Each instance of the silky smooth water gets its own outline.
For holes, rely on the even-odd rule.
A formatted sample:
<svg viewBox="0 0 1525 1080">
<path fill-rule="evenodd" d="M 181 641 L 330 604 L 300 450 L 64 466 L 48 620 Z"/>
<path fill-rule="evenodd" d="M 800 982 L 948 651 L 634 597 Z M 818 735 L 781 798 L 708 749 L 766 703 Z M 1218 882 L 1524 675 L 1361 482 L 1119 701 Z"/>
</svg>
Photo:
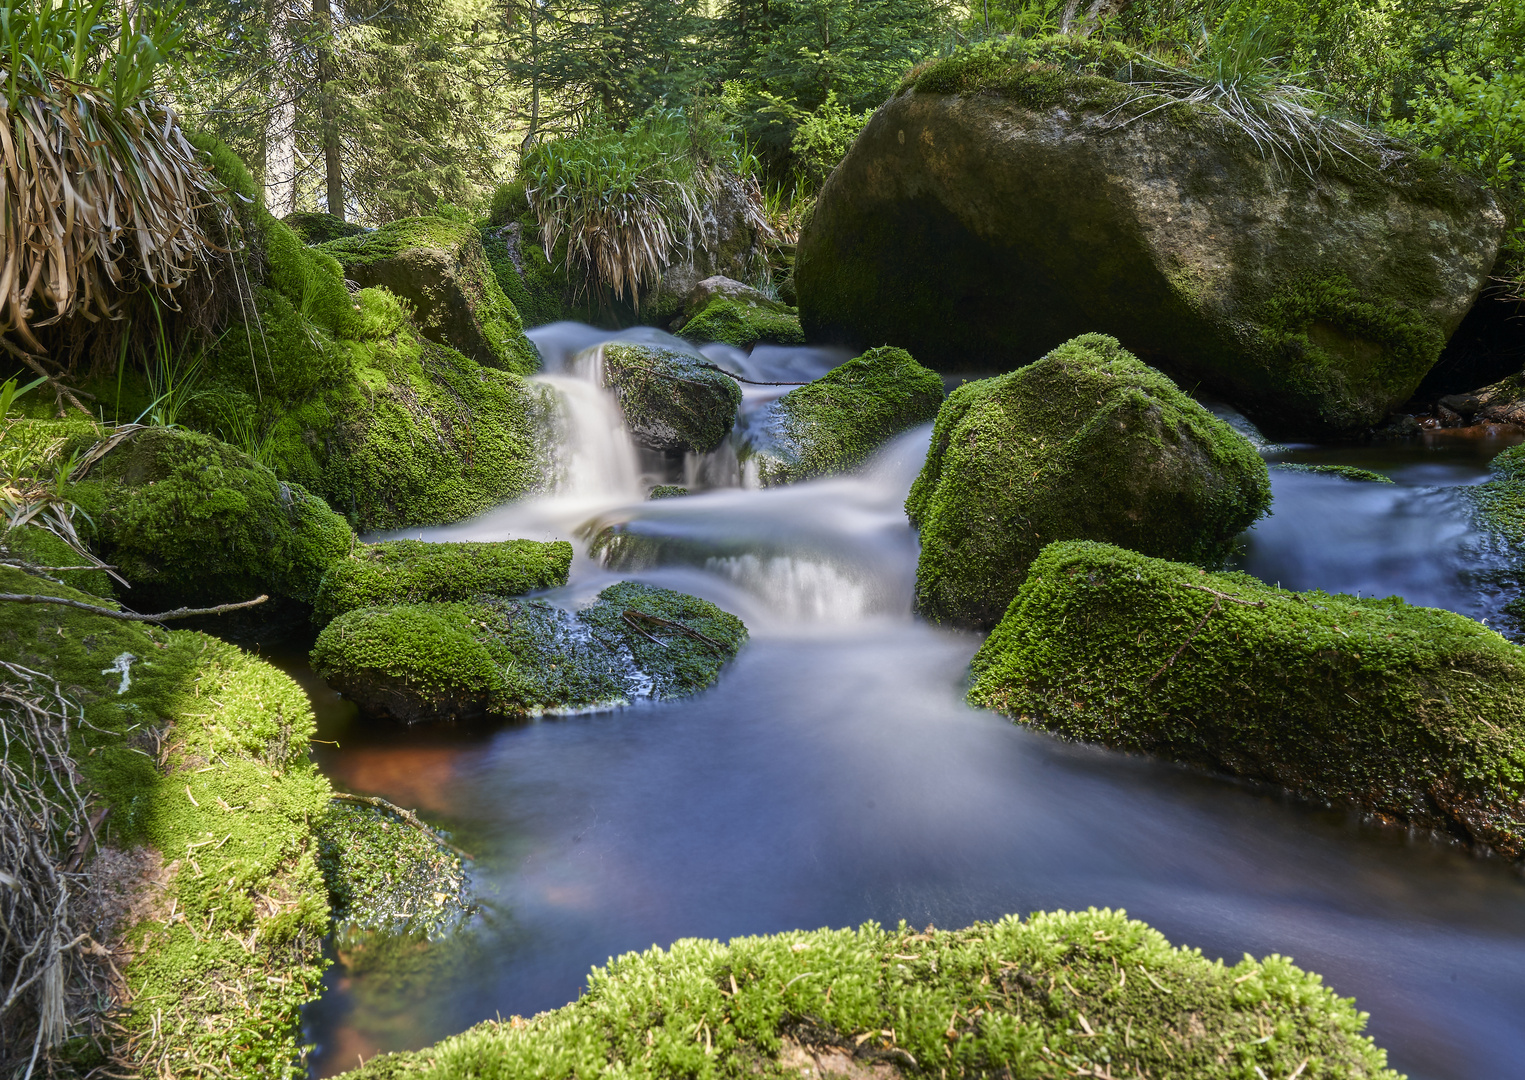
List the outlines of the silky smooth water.
<svg viewBox="0 0 1525 1080">
<path fill-rule="evenodd" d="M 336 748 L 319 747 L 322 767 L 338 784 L 418 808 L 475 854 L 474 883 L 483 910 L 455 941 L 348 953 L 330 973 L 327 994 L 306 1013 L 317 1076 L 338 1072 L 381 1050 L 420 1047 L 484 1019 L 554 1008 L 577 996 L 587 970 L 614 955 L 691 936 L 720 937 L 876 921 L 948 926 L 1051 907 L 1117 906 L 1212 956 L 1288 954 L 1372 1014 L 1370 1029 L 1398 1069 L 1421 1079 L 1525 1076 L 1525 883 L 1514 869 L 1433 838 L 1373 826 L 1263 788 L 1096 748 L 1064 744 L 963 704 L 967 663 L 979 639 L 926 626 L 909 615 L 917 546 L 900 507 L 929 439 L 925 428 L 898 439 L 861 475 L 766 491 L 720 490 L 643 504 L 626 475 L 617 491 L 574 476 L 559 492 L 423 535 L 430 539 L 566 536 L 613 522 L 652 538 L 662 553 L 659 568 L 634 576 L 710 598 L 745 619 L 753 639 L 712 689 L 691 699 L 527 725 L 409 731 L 368 722 L 297 664 Z M 1379 488 L 1332 477 L 1274 471 L 1275 512 L 1247 535 L 1242 566 L 1284 586 L 1400 595 L 1487 618 L 1476 584 L 1499 568 L 1448 488 L 1483 480 L 1488 448 L 1434 440 L 1379 452 L 1292 447 L 1284 456 L 1378 467 L 1400 482 Z M 807 377 L 841 358 L 824 352 L 780 350 L 774 358 L 711 355 L 756 379 Z M 606 334 L 562 324 L 535 332 L 554 372 Z M 570 585 L 551 596 L 574 605 L 618 578 L 587 558 L 580 543 Z"/>
</svg>

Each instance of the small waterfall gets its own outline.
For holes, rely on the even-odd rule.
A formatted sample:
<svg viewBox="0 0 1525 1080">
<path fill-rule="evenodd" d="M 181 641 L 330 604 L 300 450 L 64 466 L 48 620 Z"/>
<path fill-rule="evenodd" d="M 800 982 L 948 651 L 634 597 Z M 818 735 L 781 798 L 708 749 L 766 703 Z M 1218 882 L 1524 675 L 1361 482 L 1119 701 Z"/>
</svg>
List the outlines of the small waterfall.
<svg viewBox="0 0 1525 1080">
<path fill-rule="evenodd" d="M 638 455 L 613 396 L 592 380 L 569 375 L 541 375 L 536 380 L 553 388 L 559 403 L 554 455 L 555 496 L 578 501 L 609 501 L 638 500 L 643 496 Z"/>
</svg>

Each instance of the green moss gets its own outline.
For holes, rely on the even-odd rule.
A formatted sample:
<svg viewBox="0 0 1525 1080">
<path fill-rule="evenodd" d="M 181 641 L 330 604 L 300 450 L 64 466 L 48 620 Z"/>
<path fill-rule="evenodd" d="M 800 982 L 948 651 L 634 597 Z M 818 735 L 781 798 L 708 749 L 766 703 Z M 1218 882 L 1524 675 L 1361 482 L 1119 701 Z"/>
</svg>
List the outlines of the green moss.
<svg viewBox="0 0 1525 1080">
<path fill-rule="evenodd" d="M 17 561 L 33 568 L 51 568 L 44 571 L 47 576 L 73 588 L 104 597 L 112 597 L 114 586 L 106 571 L 86 568 L 88 564 L 62 539 L 47 529 L 35 526 L 17 528 L 6 531 L 0 530 L 0 559 Z M 82 567 L 82 569 L 56 570 L 61 567 Z"/>
<path fill-rule="evenodd" d="M 901 93 L 914 89 L 919 93 L 997 96 L 1036 110 L 1066 103 L 1115 108 L 1136 95 L 1113 79 L 1139 60 L 1138 54 L 1117 42 L 1064 36 L 983 43 L 961 49 L 912 71 L 902 84 Z"/>
<path fill-rule="evenodd" d="M 1388 484 L 1395 483 L 1392 479 L 1382 474 L 1351 466 L 1326 464 L 1320 465 L 1280 462 L 1273 464 L 1269 467 L 1284 471 L 1337 476 L 1350 481 Z"/>
<path fill-rule="evenodd" d="M 1437 609 L 1411 607 L 1396 597 L 1379 600 L 1280 590 L 1239 573 L 1213 574 L 1101 544 L 1074 542 L 1051 545 L 1040 555 L 1005 617 L 974 659 L 970 701 L 1065 736 L 1276 783 L 1317 800 L 1360 808 L 1381 818 L 1446 831 L 1517 859 L 1525 851 L 1525 651 L 1471 620 Z"/>
<path fill-rule="evenodd" d="M 1461 489 L 1464 495 L 1470 500 L 1482 528 L 1503 538 L 1514 545 L 1525 545 L 1525 446 L 1515 446 L 1504 451 L 1495 457 L 1489 466 L 1494 478 L 1486 483 Z"/>
<path fill-rule="evenodd" d="M 428 939 L 438 937 L 456 927 L 469 909 L 467 878 L 459 858 L 433 838 L 384 811 L 372 807 L 335 801 L 316 825 L 319 844 L 317 861 L 328 889 L 338 938 L 347 947 L 375 932 Z"/>
<path fill-rule="evenodd" d="M 796 312 L 781 305 L 766 307 L 753 303 L 744 303 L 730 297 L 717 295 L 696 315 L 684 324 L 681 332 L 684 337 L 697 343 L 720 342 L 745 350 L 760 342 L 767 342 L 788 345 L 804 345 L 805 338 Z"/>
<path fill-rule="evenodd" d="M 364 286 L 384 287 L 413 304 L 420 328 L 431 341 L 456 348 L 478 362 L 521 374 L 530 374 L 541 366 L 538 354 L 523 333 L 520 315 L 503 291 L 482 247 L 480 231 L 473 226 L 436 217 L 401 218 L 372 232 L 327 242 L 320 250 L 338 259 L 347 274 Z"/>
<path fill-rule="evenodd" d="M 705 453 L 717 448 L 733 427 L 742 396 L 736 380 L 716 370 L 697 352 L 627 341 L 611 341 L 600 347 L 603 384 L 613 392 L 635 442 L 652 449 Z"/>
<path fill-rule="evenodd" d="M 280 219 L 287 225 L 308 245 L 315 245 L 335 239 L 363 234 L 368 231 L 364 226 L 343 220 L 326 212 L 296 211 Z"/>
<path fill-rule="evenodd" d="M 504 228 L 482 229 L 480 234 L 484 252 L 499 286 L 519 312 L 525 325 L 531 327 L 547 324 L 562 319 L 569 285 L 566 275 L 553 269 L 538 244 L 526 239 L 535 235 L 537 230 L 518 221 Z M 517 234 L 511 238 L 517 246 L 520 265 L 516 265 L 509 248 L 509 228 Z"/>
<path fill-rule="evenodd" d="M 729 944 L 693 939 L 620 957 L 589 973 L 587 993 L 566 1007 L 527 1019 L 493 1020 L 417 1053 L 381 1056 L 345 1076 L 353 1080 L 399 1080 L 404 1077 L 565 1080 L 616 1077 L 866 1075 L 1065 1077 L 1079 1075 L 1147 1076 L 1165 1080 L 1224 1080 L 1303 1073 L 1347 1080 L 1398 1080 L 1381 1051 L 1362 1035 L 1366 1016 L 1280 955 L 1228 965 L 1207 960 L 1198 950 L 1172 948 L 1163 935 L 1119 911 L 1093 910 L 1005 918 L 955 931 L 885 930 L 872 922 L 853 930 L 822 930 L 733 939 Z"/>
<path fill-rule="evenodd" d="M 522 176 L 510 181 L 499 183 L 495 188 L 490 199 L 489 224 L 493 227 L 502 227 L 518 219 L 530 211 L 526 179 Z"/>
<path fill-rule="evenodd" d="M 903 349 L 879 347 L 834 368 L 823 377 L 783 395 L 755 424 L 760 432 L 755 447 L 744 458 L 744 463 L 756 462 L 759 480 L 768 487 L 852 470 L 863 464 L 882 443 L 909 428 L 934 420 L 944 399 L 940 377 L 920 365 Z"/>
<path fill-rule="evenodd" d="M 691 494 L 689 488 L 678 485 L 663 485 L 656 485 L 648 492 L 647 499 L 652 500 L 675 498 Z"/>
<path fill-rule="evenodd" d="M 300 1077 L 298 1013 L 318 993 L 328 909 L 308 824 L 326 810 L 329 788 L 306 754 L 315 725 L 305 693 L 280 671 L 226 643 L 190 631 L 167 632 L 60 607 L 11 605 L 0 628 L 0 657 L 52 675 L 83 705 L 85 723 L 75 727 L 73 751 L 86 787 L 111 809 L 103 839 L 117 849 L 145 843 L 163 857 L 162 891 L 143 880 L 139 922 L 125 932 L 130 959 L 121 969 L 128 989 L 113 1050 L 134 1067 L 177 1075 L 206 1075 L 215 1068 L 237 1076 Z M 0 567 L 0 591 L 44 593 L 100 604 L 97 597 Z"/>
<path fill-rule="evenodd" d="M 1271 495 L 1266 465 L 1247 440 L 1109 337 L 1094 334 L 1074 339 L 1033 364 L 997 378 L 967 383 L 954 390 L 938 414 L 926 465 L 911 489 L 905 509 L 922 534 L 916 593 L 918 611 L 934 620 L 988 627 L 999 621 L 1039 551 L 1052 540 L 1101 539 L 1151 554 L 1212 564 L 1225 557 L 1234 538 L 1267 510 Z"/>
<path fill-rule="evenodd" d="M 573 614 L 544 602 L 483 597 L 471 603 L 430 603 L 353 610 L 336 618 L 320 634 L 311 655 L 315 669 L 337 689 L 356 700 L 366 712 L 411 723 L 445 718 L 520 717 L 614 707 L 642 697 L 666 698 L 686 695 L 710 684 L 747 637 L 741 621 L 702 600 L 634 583 L 622 583 L 605 589 L 591 607 Z M 686 627 L 697 634 L 688 634 L 639 613 Z"/>
<path fill-rule="evenodd" d="M 314 620 L 322 624 L 349 610 L 386 604 L 411 604 L 430 601 L 464 600 L 483 594 L 505 597 L 565 585 L 573 554 L 571 543 L 522 540 L 493 542 L 428 543 L 420 541 L 398 540 L 361 546 L 327 566 L 314 607 Z"/>
</svg>

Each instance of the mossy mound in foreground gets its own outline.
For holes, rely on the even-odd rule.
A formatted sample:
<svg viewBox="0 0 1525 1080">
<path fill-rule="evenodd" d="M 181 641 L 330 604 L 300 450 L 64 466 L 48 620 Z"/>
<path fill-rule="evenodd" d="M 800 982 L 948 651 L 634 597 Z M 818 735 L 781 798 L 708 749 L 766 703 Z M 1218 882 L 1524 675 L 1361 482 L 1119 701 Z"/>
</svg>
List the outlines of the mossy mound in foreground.
<svg viewBox="0 0 1525 1080">
<path fill-rule="evenodd" d="M 696 343 L 720 342 L 739 348 L 749 348 L 761 342 L 789 345 L 804 345 L 806 340 L 796 312 L 784 304 L 762 300 L 716 295 L 696 314 L 682 325 L 682 336 Z"/>
<path fill-rule="evenodd" d="M 464 600 L 485 594 L 504 597 L 565 585 L 574 552 L 567 541 L 528 541 L 431 543 L 413 540 L 398 540 L 360 546 L 329 565 L 319 587 L 312 617 L 320 625 L 347 611 L 379 605 Z"/>
<path fill-rule="evenodd" d="M 706 453 L 716 449 L 734 425 L 742 394 L 737 381 L 711 367 L 702 355 L 675 341 L 675 349 L 657 344 L 615 340 L 596 347 L 594 362 L 598 365 L 602 384 L 613 392 L 634 442 L 651 449 L 672 452 Z"/>
<path fill-rule="evenodd" d="M 355 537 L 348 523 L 300 484 L 281 482 L 271 470 L 238 449 L 195 431 L 157 427 L 133 431 L 95 462 L 73 490 L 73 496 L 90 515 L 97 552 L 132 584 L 132 604 L 139 611 L 182 605 L 212 605 L 250 599 L 260 593 L 306 605 L 314 601 L 325 569 L 351 547 Z M 82 452 L 107 439 L 104 431 L 96 438 L 75 439 L 73 446 Z"/>
<path fill-rule="evenodd" d="M 877 448 L 894 435 L 935 418 L 944 399 L 941 379 L 901 349 L 880 347 L 840 365 L 822 377 L 785 394 L 750 423 L 757 436 L 744 453 L 744 463 L 755 471 L 762 486 L 789 483 L 851 470 L 864 463 Z"/>
<path fill-rule="evenodd" d="M 1241 573 L 1214 574 L 1097 543 L 1071 542 L 1045 548 L 1003 620 L 975 657 L 970 701 L 1062 735 L 1279 784 L 1316 800 L 1358 808 L 1382 819 L 1438 829 L 1514 858 L 1525 856 L 1525 652 L 1482 625 L 1447 611 L 1410 606 L 1396 597 L 1380 600 L 1281 590 Z"/>
<path fill-rule="evenodd" d="M 367 713 L 408 723 L 490 717 L 520 717 L 608 708 L 644 698 L 659 699 L 683 696 L 709 686 L 747 638 L 741 620 L 698 598 L 633 582 L 623 582 L 604 589 L 590 607 L 573 614 L 543 601 L 482 597 L 473 602 L 433 603 L 357 609 L 335 618 L 319 636 L 311 655 L 314 668 L 336 689 L 353 699 Z"/>
<path fill-rule="evenodd" d="M 905 510 L 922 535 L 915 602 L 920 613 L 934 620 L 988 628 L 1000 620 L 1039 551 L 1049 542 L 1074 539 L 1102 540 L 1160 557 L 1212 563 L 1222 559 L 1234 537 L 1266 511 L 1272 497 L 1266 465 L 1248 441 L 1185 394 L 1168 378 L 1134 358 L 1111 337 L 1090 333 L 1062 345 L 1037 362 L 1010 374 L 957 387 L 939 412 L 926 465 L 910 491 Z"/>
<path fill-rule="evenodd" d="M 530 375 L 541 365 L 537 351 L 524 335 L 519 314 L 503 292 L 484 251 L 477 228 L 436 217 L 421 217 L 396 220 L 376 230 L 324 243 L 323 251 L 337 259 L 349 277 L 365 287 L 383 287 L 412 304 L 418 324 L 431 341 L 454 348 L 483 365 Z"/>
<path fill-rule="evenodd" d="M 199 633 L 146 627 L 60 606 L 6 604 L 0 618 L 0 658 L 52 677 L 82 708 L 84 722 L 71 725 L 71 753 L 93 805 L 111 809 L 101 835 L 119 865 L 141 846 L 150 850 L 140 878 L 97 877 L 93 864 L 84 867 L 91 889 L 126 889 L 127 896 L 93 895 L 110 911 L 131 911 L 127 924 L 90 929 L 104 945 L 112 946 L 126 987 L 108 1039 L 113 1062 L 76 1040 L 58 1050 L 84 1073 L 95 1067 L 157 1075 L 299 1077 L 299 1010 L 319 992 L 329 911 L 309 823 L 325 813 L 330 789 L 307 755 L 316 726 L 307 697 L 290 678 L 245 651 Z M 100 605 L 101 598 L 0 566 L 0 592 L 44 594 Z M 47 697 L 48 682 L 36 678 L 26 695 Z M 73 836 L 57 839 L 65 852 L 75 847 Z"/>
<path fill-rule="evenodd" d="M 381 1056 L 345 1076 L 352 1080 L 473 1077 L 479 1080 L 588 1080 L 599 1077 L 975 1077 L 1151 1077 L 1157 1080 L 1242 1080 L 1259 1076 L 1399 1080 L 1363 1030 L 1367 1017 L 1284 957 L 1246 958 L 1231 967 L 1170 944 L 1160 933 L 1116 910 L 1009 917 L 955 931 L 885 930 L 876 925 L 733 939 L 729 944 L 691 939 L 616 959 L 589 974 L 587 992 L 573 1004 L 531 1018 L 490 1021 L 417 1053 Z"/>
</svg>

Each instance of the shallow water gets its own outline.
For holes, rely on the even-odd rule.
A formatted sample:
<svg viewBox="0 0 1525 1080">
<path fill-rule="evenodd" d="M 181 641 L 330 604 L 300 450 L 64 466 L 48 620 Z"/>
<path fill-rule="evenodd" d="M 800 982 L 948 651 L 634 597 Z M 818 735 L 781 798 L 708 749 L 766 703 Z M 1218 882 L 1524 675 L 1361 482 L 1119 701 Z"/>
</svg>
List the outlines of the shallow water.
<svg viewBox="0 0 1525 1080">
<path fill-rule="evenodd" d="M 1370 1030 L 1401 1072 L 1434 1080 L 1521 1075 L 1525 1052 L 1525 881 L 1511 868 L 1426 837 L 1373 827 L 1264 789 L 1102 750 L 1060 743 L 963 705 L 965 667 L 979 639 L 933 629 L 909 617 L 917 545 L 899 507 L 926 449 L 926 428 L 899 439 L 865 475 L 769 491 L 724 490 L 651 503 L 570 480 L 560 493 L 423 535 L 434 539 L 572 536 L 590 523 L 618 524 L 652 539 L 660 564 L 641 574 L 613 575 L 581 554 L 561 599 L 574 604 L 625 575 L 702 594 L 744 617 L 754 638 L 711 691 L 683 701 L 493 730 L 406 731 L 369 724 L 307 673 L 325 732 L 319 760 L 336 783 L 421 808 L 477 856 L 475 882 L 484 910 L 466 938 L 383 958 L 356 954 L 330 973 L 328 994 L 306 1014 L 318 1076 L 339 1071 L 380 1050 L 419 1047 L 489 1017 L 551 1009 L 577 996 L 588 968 L 620 953 L 691 936 L 720 937 L 877 921 L 947 926 L 1051 907 L 1117 906 L 1213 956 L 1289 954 L 1372 1014 Z M 1290 448 L 1284 458 L 1358 464 L 1396 477 L 1393 487 L 1274 470 L 1275 513 L 1247 535 L 1243 567 L 1284 585 L 1404 596 L 1486 617 L 1476 586 L 1495 560 L 1468 530 L 1460 501 L 1442 489 L 1483 479 L 1486 450 L 1419 444 L 1376 451 Z M 834 361 L 830 354 L 780 350 L 780 357 L 746 357 L 753 379 L 802 377 Z M 577 345 L 574 328 L 546 329 Z"/>
</svg>

